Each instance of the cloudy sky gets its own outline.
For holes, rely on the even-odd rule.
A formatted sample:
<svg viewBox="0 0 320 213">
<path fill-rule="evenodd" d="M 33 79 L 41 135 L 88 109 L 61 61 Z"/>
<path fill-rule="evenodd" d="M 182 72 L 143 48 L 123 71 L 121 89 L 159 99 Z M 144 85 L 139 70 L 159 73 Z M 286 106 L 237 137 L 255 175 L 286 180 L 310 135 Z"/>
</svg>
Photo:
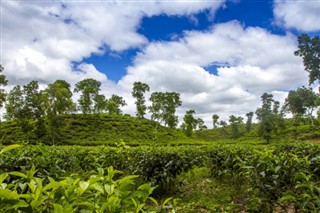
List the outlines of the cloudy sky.
<svg viewBox="0 0 320 213">
<path fill-rule="evenodd" d="M 304 32 L 311 36 L 320 35 L 320 0 L 201 0 L 116 0 L 112 1 L 102 0 L 1 0 L 1 52 L 0 59 L 10 84 L 7 89 L 17 84 L 23 85 L 35 79 L 44 86 L 58 79 L 64 79 L 73 85 L 77 82 L 86 78 L 94 78 L 102 82 L 102 93 L 108 97 L 114 94 L 122 95 L 128 104 L 122 111 L 135 115 L 135 105 L 131 96 L 132 84 L 136 81 L 146 82 L 152 91 L 175 91 L 181 94 L 183 105 L 178 110 L 178 114 L 181 118 L 187 109 L 195 109 L 197 117 L 203 118 L 210 128 L 212 114 L 218 114 L 223 120 L 228 120 L 229 115 L 243 115 L 250 111 L 255 111 L 260 104 L 260 96 L 265 92 L 272 93 L 277 100 L 283 101 L 288 91 L 308 84 L 308 75 L 304 70 L 301 58 L 294 56 L 293 52 L 297 49 L 297 36 Z"/>
</svg>

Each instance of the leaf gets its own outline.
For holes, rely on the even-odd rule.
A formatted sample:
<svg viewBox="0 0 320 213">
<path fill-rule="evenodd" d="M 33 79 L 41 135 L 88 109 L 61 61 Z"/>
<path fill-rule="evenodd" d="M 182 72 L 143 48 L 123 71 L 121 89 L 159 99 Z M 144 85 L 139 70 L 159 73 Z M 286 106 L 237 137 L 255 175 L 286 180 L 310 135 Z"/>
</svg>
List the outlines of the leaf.
<svg viewBox="0 0 320 213">
<path fill-rule="evenodd" d="M 103 195 L 105 192 L 102 185 L 101 184 L 96 182 L 97 183 L 92 184 L 91 187 L 97 191 L 101 192 Z"/>
<path fill-rule="evenodd" d="M 20 177 L 27 179 L 28 178 L 27 175 L 24 174 L 24 173 L 13 171 L 15 172 L 11 172 L 8 174 Z"/>
<path fill-rule="evenodd" d="M 8 174 L 9 173 L 4 173 L 0 174 L 0 183 L 1 185 L 6 178 L 7 178 Z"/>
<path fill-rule="evenodd" d="M 62 186 L 64 186 L 67 184 L 63 182 L 52 182 L 48 184 L 44 187 L 43 186 L 43 191 L 47 191 L 52 189 L 56 189 Z"/>
<path fill-rule="evenodd" d="M 115 186 L 113 185 L 106 184 L 104 185 L 105 191 L 106 191 L 108 195 L 112 195 L 114 192 L 114 190 Z"/>
<path fill-rule="evenodd" d="M 19 200 L 19 196 L 17 192 L 14 192 L 7 189 L 1 189 L 0 192 L 0 198 L 9 199 L 14 199 Z"/>
<path fill-rule="evenodd" d="M 163 206 L 167 204 L 169 201 L 173 199 L 173 197 L 169 197 L 171 198 L 167 198 L 162 204 Z"/>
<path fill-rule="evenodd" d="M 145 183 L 147 184 L 144 184 L 138 187 L 138 190 L 147 191 L 149 195 L 152 193 L 155 188 L 158 188 L 156 187 L 152 187 L 149 183 Z"/>
<path fill-rule="evenodd" d="M 64 210 L 62 205 L 58 204 L 53 204 L 54 208 L 54 213 L 64 213 Z"/>
<path fill-rule="evenodd" d="M 2 210 L 8 210 L 13 209 L 17 210 L 18 208 L 27 207 L 29 206 L 25 201 L 17 199 L 3 199 L 5 200 L 1 200 L 1 204 Z"/>
<path fill-rule="evenodd" d="M 115 196 L 111 196 L 108 200 L 108 201 L 104 203 L 101 209 L 103 212 L 106 208 L 107 209 L 111 212 L 114 212 L 111 210 L 114 210 L 120 203 L 120 202 L 119 198 Z"/>
<path fill-rule="evenodd" d="M 275 173 L 277 173 L 281 167 L 282 166 L 277 166 L 275 169 Z"/>
<path fill-rule="evenodd" d="M 89 183 L 85 181 L 81 181 L 80 180 L 79 185 L 84 192 L 88 187 L 89 185 Z"/>
<path fill-rule="evenodd" d="M 290 201 L 294 201 L 297 199 L 292 195 L 286 195 L 282 197 L 277 201 L 281 202 Z"/>
<path fill-rule="evenodd" d="M 18 144 L 14 144 L 9 146 L 8 146 L 4 148 L 0 151 L 0 155 L 14 149 L 16 149 L 22 146 Z"/>
<path fill-rule="evenodd" d="M 159 206 L 158 202 L 153 198 L 152 197 L 148 197 L 148 199 L 152 201 L 156 206 Z"/>
</svg>

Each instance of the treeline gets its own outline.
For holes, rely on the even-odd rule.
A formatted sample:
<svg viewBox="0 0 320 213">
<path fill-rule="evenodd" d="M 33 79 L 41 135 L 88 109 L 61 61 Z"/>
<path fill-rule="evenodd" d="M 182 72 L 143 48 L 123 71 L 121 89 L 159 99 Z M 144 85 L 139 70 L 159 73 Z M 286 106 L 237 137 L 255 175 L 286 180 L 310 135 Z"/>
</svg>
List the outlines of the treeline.
<svg viewBox="0 0 320 213">
<path fill-rule="evenodd" d="M 1 88 L 1 109 L 4 105 L 6 111 L 4 117 L 7 121 L 15 120 L 23 132 L 27 135 L 33 131 L 39 139 L 48 135 L 53 144 L 58 141 L 61 124 L 61 120 L 59 115 L 78 113 L 82 113 L 83 115 L 104 113 L 112 115 L 118 115 L 122 114 L 121 107 L 125 106 L 126 102 L 123 97 L 113 94 L 110 98 L 106 98 L 100 91 L 101 82 L 91 78 L 77 82 L 73 91 L 70 84 L 64 80 L 58 80 L 48 85 L 45 89 L 41 90 L 37 81 L 32 81 L 24 86 L 16 85 L 8 94 Z M 140 82 L 135 82 L 133 86 L 132 95 L 136 100 L 136 116 L 143 119 L 148 109 L 151 114 L 151 119 L 162 123 L 166 126 L 175 129 L 178 123 L 178 118 L 175 114 L 177 107 L 181 105 L 180 94 L 175 92 L 156 92 L 152 93 L 150 98 L 151 106 L 147 107 L 144 94 L 151 89 L 147 84 Z M 6 77 L 2 74 L 3 68 L 0 64 L 0 70 L 2 86 L 7 85 Z M 74 93 L 78 93 L 81 95 L 75 104 L 72 99 Z"/>
<path fill-rule="evenodd" d="M 8 93 L 2 88 L 8 84 L 8 82 L 3 74 L 3 68 L 0 64 L 0 110 L 5 105 L 6 112 L 4 116 L 6 120 L 16 120 L 24 133 L 28 135 L 29 131 L 34 131 L 39 138 L 48 135 L 53 143 L 57 140 L 61 126 L 59 115 L 75 113 L 90 114 L 108 113 L 109 114 L 122 114 L 121 107 L 127 105 L 123 97 L 113 94 L 110 98 L 106 98 L 101 92 L 101 82 L 91 78 L 85 79 L 76 83 L 74 90 L 71 90 L 71 85 L 64 80 L 58 80 L 48 85 L 45 89 L 41 90 L 37 81 L 33 81 L 23 86 L 17 85 Z M 292 113 L 295 121 L 306 116 L 310 118 L 311 125 L 314 125 L 313 112 L 320 105 L 319 94 L 317 94 L 309 87 L 301 87 L 294 91 L 290 91 L 284 105 L 281 108 L 279 102 L 274 100 L 272 94 L 265 93 L 261 96 L 262 106 L 257 109 L 255 113 L 259 122 L 259 135 L 269 142 L 272 134 L 284 128 L 283 122 L 284 116 L 288 112 Z M 132 95 L 135 99 L 136 109 L 136 116 L 143 119 L 148 110 L 151 114 L 151 119 L 159 122 L 170 128 L 176 128 L 178 124 L 178 118 L 175 114 L 177 109 L 182 103 L 179 92 L 156 92 L 152 93 L 149 99 L 151 106 L 146 105 L 145 93 L 150 91 L 150 87 L 146 83 L 138 82 L 133 83 Z M 303 58 L 305 69 L 309 74 L 309 86 L 320 79 L 320 40 L 318 35 L 312 39 L 306 35 L 302 35 L 298 37 L 299 49 L 294 54 Z M 202 130 L 207 128 L 201 118 L 194 118 L 195 110 L 191 109 L 186 111 L 181 128 L 187 136 L 192 136 L 194 129 Z M 239 137 L 239 126 L 244 124 L 244 118 L 231 115 L 228 120 L 232 130 L 232 136 L 235 138 Z M 226 121 L 219 121 L 219 115 L 213 114 L 212 119 L 214 128 L 227 125 Z M 250 132 L 251 129 L 254 112 L 247 112 L 246 131 Z M 73 93 L 77 93 L 81 96 L 76 103 L 72 102 Z"/>
</svg>

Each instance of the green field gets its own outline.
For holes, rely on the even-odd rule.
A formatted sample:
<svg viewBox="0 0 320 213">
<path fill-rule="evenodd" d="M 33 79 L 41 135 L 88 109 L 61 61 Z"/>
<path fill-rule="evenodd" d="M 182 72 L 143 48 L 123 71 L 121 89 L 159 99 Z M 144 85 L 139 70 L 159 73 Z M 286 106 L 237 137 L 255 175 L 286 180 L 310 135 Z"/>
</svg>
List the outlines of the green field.
<svg viewBox="0 0 320 213">
<path fill-rule="evenodd" d="M 64 125 L 61 131 L 61 139 L 56 145 L 46 145 L 46 137 L 38 138 L 32 132 L 27 138 L 13 121 L 2 123 L 1 133 L 3 146 L 0 155 L 0 209 L 4 212 L 318 212 L 320 208 L 320 148 L 316 143 L 319 139 L 319 126 L 310 127 L 309 123 L 291 127 L 288 119 L 286 129 L 273 137 L 270 144 L 266 144 L 264 140 L 258 137 L 255 126 L 250 134 L 241 129 L 241 137 L 232 140 L 230 127 L 196 131 L 191 138 L 186 137 L 181 130 L 166 128 L 153 121 L 126 116 L 90 115 L 69 115 L 61 118 Z M 9 145 L 14 143 L 19 145 Z"/>
</svg>

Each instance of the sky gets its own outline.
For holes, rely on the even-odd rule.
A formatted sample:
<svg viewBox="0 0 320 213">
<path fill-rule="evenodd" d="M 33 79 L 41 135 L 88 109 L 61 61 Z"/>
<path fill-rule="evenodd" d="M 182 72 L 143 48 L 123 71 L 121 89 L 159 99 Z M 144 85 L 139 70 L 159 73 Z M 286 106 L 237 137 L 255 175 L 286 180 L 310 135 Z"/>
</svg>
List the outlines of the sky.
<svg viewBox="0 0 320 213">
<path fill-rule="evenodd" d="M 86 78 L 93 78 L 102 82 L 101 93 L 108 98 L 113 94 L 123 96 L 128 105 L 123 108 L 123 112 L 134 115 L 136 111 L 134 101 L 131 95 L 133 83 L 139 81 L 146 83 L 150 86 L 150 92 L 146 94 L 147 100 L 152 92 L 160 91 L 177 92 L 181 94 L 182 106 L 178 108 L 177 114 L 181 119 L 187 110 L 192 109 L 196 111 L 195 117 L 204 119 L 208 127 L 212 128 L 212 114 L 218 114 L 221 120 L 228 121 L 229 115 L 244 116 L 248 112 L 256 110 L 261 104 L 260 97 L 264 92 L 273 94 L 275 100 L 283 102 L 289 91 L 308 84 L 308 74 L 304 69 L 302 59 L 293 54 L 297 48 L 297 37 L 303 33 L 313 36 L 320 35 L 320 0 L 172 0 L 53 0 L 1 0 L 0 5 L 1 13 L 0 62 L 4 68 L 4 73 L 9 81 L 8 91 L 16 84 L 24 85 L 35 79 L 44 87 L 58 79 L 64 79 L 72 85 Z M 77 93 L 73 99 L 79 98 Z"/>
</svg>

